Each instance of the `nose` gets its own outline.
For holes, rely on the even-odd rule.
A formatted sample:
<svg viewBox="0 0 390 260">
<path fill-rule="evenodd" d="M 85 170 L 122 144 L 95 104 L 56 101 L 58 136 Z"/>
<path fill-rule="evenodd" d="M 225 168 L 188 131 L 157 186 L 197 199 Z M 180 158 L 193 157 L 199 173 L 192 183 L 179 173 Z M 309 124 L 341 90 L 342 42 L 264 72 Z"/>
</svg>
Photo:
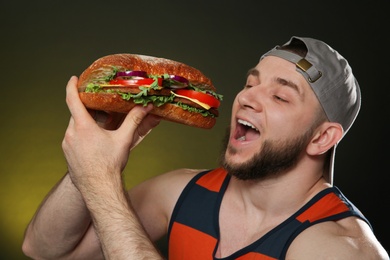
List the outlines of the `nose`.
<svg viewBox="0 0 390 260">
<path fill-rule="evenodd" d="M 237 96 L 237 100 L 240 106 L 243 108 L 254 109 L 252 110 L 260 111 L 262 107 L 261 102 L 261 97 L 260 88 L 258 87 L 251 86 L 249 87 L 245 87 Z"/>
</svg>

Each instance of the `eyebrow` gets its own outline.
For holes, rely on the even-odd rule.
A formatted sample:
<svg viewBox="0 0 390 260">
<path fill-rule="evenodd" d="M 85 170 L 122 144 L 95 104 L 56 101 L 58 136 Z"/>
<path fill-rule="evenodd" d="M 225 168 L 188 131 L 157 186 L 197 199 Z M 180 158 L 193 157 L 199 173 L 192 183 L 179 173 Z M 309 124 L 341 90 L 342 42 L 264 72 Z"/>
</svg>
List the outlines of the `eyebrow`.
<svg viewBox="0 0 390 260">
<path fill-rule="evenodd" d="M 297 92 L 299 96 L 303 96 L 302 95 L 301 89 L 298 86 L 298 85 L 291 81 L 287 80 L 283 78 L 278 77 L 277 79 L 276 77 L 276 82 L 280 83 L 278 84 L 284 85 L 290 87 Z"/>
<path fill-rule="evenodd" d="M 275 81 L 279 84 L 282 85 L 287 86 L 291 88 L 297 92 L 299 96 L 303 97 L 302 96 L 302 92 L 300 87 L 298 87 L 298 85 L 291 81 L 283 78 L 277 77 Z M 260 72 L 255 68 L 250 68 L 247 73 L 247 78 L 248 76 L 252 76 L 259 77 L 260 76 Z"/>
<path fill-rule="evenodd" d="M 253 68 L 251 68 L 247 73 L 247 77 L 250 76 L 257 76 L 257 78 L 260 74 L 260 73 L 257 69 Z"/>
</svg>

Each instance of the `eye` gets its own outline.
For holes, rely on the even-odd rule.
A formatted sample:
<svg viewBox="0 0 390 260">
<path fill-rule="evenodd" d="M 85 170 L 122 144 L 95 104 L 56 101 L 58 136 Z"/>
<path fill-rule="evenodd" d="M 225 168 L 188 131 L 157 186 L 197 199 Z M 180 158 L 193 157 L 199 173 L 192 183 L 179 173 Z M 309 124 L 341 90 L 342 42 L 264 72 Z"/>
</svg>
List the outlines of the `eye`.
<svg viewBox="0 0 390 260">
<path fill-rule="evenodd" d="M 249 84 L 245 84 L 243 88 L 244 89 L 248 89 L 253 87 L 253 86 Z"/>
<path fill-rule="evenodd" d="M 287 104 L 288 101 L 280 97 L 281 96 L 274 95 L 274 97 L 277 101 L 286 102 Z"/>
</svg>

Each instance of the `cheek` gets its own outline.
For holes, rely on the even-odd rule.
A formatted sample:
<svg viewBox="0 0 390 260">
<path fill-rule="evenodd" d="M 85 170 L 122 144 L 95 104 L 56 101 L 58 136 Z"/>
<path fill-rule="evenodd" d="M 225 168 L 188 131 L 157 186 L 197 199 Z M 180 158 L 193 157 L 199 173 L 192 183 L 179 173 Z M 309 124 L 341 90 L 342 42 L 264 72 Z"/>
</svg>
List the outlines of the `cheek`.
<svg viewBox="0 0 390 260">
<path fill-rule="evenodd" d="M 298 114 L 278 113 L 274 112 L 272 116 L 272 135 L 281 137 L 282 138 L 292 136 L 300 135 L 308 130 L 312 125 L 313 118 L 309 113 L 302 114 Z"/>
<path fill-rule="evenodd" d="M 267 119 L 268 130 L 267 132 L 272 136 L 276 136 L 279 138 L 284 138 L 289 136 L 300 129 L 302 124 L 302 120 L 301 117 L 293 115 L 285 111 L 281 111 L 273 110 L 271 114 Z"/>
</svg>

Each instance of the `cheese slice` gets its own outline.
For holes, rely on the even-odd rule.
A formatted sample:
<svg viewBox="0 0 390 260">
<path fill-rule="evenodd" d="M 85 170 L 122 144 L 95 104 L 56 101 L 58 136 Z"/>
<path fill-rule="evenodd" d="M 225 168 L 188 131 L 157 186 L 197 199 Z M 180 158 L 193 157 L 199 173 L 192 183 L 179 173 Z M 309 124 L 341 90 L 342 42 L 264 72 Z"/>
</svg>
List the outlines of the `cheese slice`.
<svg viewBox="0 0 390 260">
<path fill-rule="evenodd" d="M 177 97 L 183 98 L 191 101 L 203 107 L 204 109 L 209 110 L 211 107 L 208 105 L 204 103 L 199 101 L 200 100 L 190 98 L 186 96 L 179 95 L 175 93 L 172 90 L 171 93 Z"/>
</svg>

